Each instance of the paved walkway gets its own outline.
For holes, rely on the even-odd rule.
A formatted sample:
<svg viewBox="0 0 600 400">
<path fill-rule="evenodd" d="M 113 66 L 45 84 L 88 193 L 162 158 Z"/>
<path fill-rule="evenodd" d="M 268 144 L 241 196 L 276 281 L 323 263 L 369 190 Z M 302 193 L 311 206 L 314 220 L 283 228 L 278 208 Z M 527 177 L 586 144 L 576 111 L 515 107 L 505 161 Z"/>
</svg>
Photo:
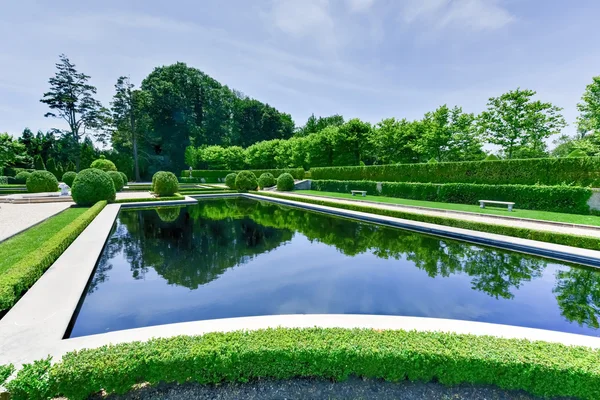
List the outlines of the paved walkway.
<svg viewBox="0 0 600 400">
<path fill-rule="evenodd" d="M 70 202 L 31 204 L 12 204 L 6 203 L 0 204 L 0 242 L 13 235 L 26 229 L 64 210 L 75 203 Z"/>
<path fill-rule="evenodd" d="M 425 215 L 484 223 L 489 224 L 522 228 L 582 236 L 595 237 L 600 238 L 600 230 L 583 226 L 570 226 L 559 223 L 554 224 L 550 221 L 537 222 L 515 218 L 507 219 L 479 215 L 477 214 L 469 215 L 465 213 L 457 213 L 450 211 L 443 211 L 419 209 L 397 205 L 369 202 L 357 200 L 348 200 L 322 196 L 318 196 L 294 193 L 289 193 L 279 192 L 276 194 L 291 198 L 307 198 L 335 203 L 363 206 L 389 210 L 396 210 L 412 214 Z"/>
<path fill-rule="evenodd" d="M 154 196 L 148 191 L 131 191 L 129 192 L 117 192 L 116 196 L 116 200 L 127 199 L 150 198 Z"/>
</svg>

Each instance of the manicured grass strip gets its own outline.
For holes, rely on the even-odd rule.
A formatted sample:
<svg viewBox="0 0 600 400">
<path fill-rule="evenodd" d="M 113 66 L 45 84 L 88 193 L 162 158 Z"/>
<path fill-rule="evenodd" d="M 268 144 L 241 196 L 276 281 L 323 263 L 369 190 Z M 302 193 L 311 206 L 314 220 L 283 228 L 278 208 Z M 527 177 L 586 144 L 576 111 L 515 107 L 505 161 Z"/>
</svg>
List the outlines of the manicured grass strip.
<svg viewBox="0 0 600 400">
<path fill-rule="evenodd" d="M 83 211 L 75 218 L 54 220 L 60 217 L 65 217 L 62 213 L 48 221 L 54 229 L 50 229 L 48 225 L 43 228 L 41 224 L 32 229 L 26 231 L 14 238 L 2 243 L 0 250 L 4 256 L 4 245 L 11 246 L 11 243 L 20 243 L 20 253 L 12 253 L 12 262 L 5 264 L 0 275 L 0 312 L 8 309 L 14 305 L 20 297 L 22 293 L 29 289 L 67 248 L 91 222 L 106 205 L 106 201 L 102 201 L 87 209 L 81 209 L 75 208 L 71 210 Z M 39 234 L 40 230 L 46 232 L 45 237 Z M 56 223 L 62 221 L 61 225 Z"/>
<path fill-rule="evenodd" d="M 6 385 L 15 400 L 64 396 L 70 399 L 83 399 L 104 389 L 108 393 L 127 393 L 136 384 L 147 382 L 153 385 L 163 382 L 197 382 L 201 384 L 218 384 L 224 382 L 246 382 L 259 379 L 288 379 L 296 377 L 308 377 L 342 381 L 352 375 L 395 382 L 407 379 L 425 382 L 436 380 L 447 385 L 461 384 L 492 385 L 509 390 L 523 390 L 535 395 L 547 397 L 570 396 L 586 400 L 600 398 L 600 353 L 596 350 L 549 343 L 481 336 L 428 332 L 329 328 L 290 329 L 279 328 L 248 332 L 210 333 L 203 336 L 186 336 L 115 345 L 69 353 L 57 364 L 50 366 L 49 359 L 28 366 Z"/>
<path fill-rule="evenodd" d="M 600 216 L 588 215 L 567 214 L 554 212 L 526 210 L 516 208 L 512 212 L 508 212 L 506 207 L 502 208 L 488 207 L 482 209 L 477 205 L 458 204 L 416 200 L 379 196 L 367 195 L 365 198 L 359 195 L 353 196 L 349 193 L 326 192 L 309 190 L 300 190 L 296 193 L 318 196 L 355 200 L 366 200 L 381 203 L 423 207 L 476 213 L 494 215 L 541 220 L 574 224 L 578 224 L 600 226 Z"/>
<path fill-rule="evenodd" d="M 182 196 L 177 194 L 173 196 L 155 197 L 142 198 L 120 199 L 115 201 L 115 203 L 133 203 L 138 202 L 159 201 L 163 201 L 184 200 L 186 196 Z"/>
<path fill-rule="evenodd" d="M 334 207 L 343 209 L 393 217 L 404 219 L 478 231 L 546 242 L 596 250 L 600 250 L 600 239 L 596 238 L 557 233 L 546 231 L 540 231 L 524 228 L 509 226 L 482 223 L 457 219 L 411 213 L 398 210 L 392 210 L 380 209 L 369 205 L 359 206 L 336 203 L 335 200 L 327 200 L 324 196 L 323 200 L 312 199 L 300 196 L 294 197 L 284 196 L 269 192 L 260 192 L 259 194 L 263 196 L 285 199 L 307 203 Z M 511 222 L 507 220 L 507 225 Z"/>
<path fill-rule="evenodd" d="M 45 242 L 83 214 L 90 208 L 87 207 L 71 207 L 26 230 L 0 243 L 0 254 L 3 254 L 0 258 L 0 276 L 23 258 L 32 253 L 36 252 L 40 244 Z"/>
</svg>

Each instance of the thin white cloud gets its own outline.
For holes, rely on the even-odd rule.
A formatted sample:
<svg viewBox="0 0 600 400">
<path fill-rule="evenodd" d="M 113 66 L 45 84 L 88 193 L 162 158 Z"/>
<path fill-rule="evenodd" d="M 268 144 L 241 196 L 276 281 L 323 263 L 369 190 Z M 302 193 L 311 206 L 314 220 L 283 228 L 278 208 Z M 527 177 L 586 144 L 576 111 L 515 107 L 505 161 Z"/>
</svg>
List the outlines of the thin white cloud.
<svg viewBox="0 0 600 400">
<path fill-rule="evenodd" d="M 348 6 L 351 12 L 364 12 L 368 10 L 372 7 L 375 2 L 375 0 L 346 0 Z"/>
<path fill-rule="evenodd" d="M 328 0 L 275 0 L 272 7 L 271 15 L 274 25 L 283 32 L 297 38 L 303 38 L 308 37 L 315 41 L 317 45 L 323 48 L 334 48 L 338 44 L 336 38 L 334 22 L 329 10 L 330 5 Z"/>
<path fill-rule="evenodd" d="M 513 22 L 515 18 L 498 0 L 405 0 L 402 12 L 402 17 L 405 22 L 409 24 L 426 24 L 430 28 L 442 29 L 452 27 L 457 27 L 474 31 L 493 30 L 501 28 Z"/>
</svg>

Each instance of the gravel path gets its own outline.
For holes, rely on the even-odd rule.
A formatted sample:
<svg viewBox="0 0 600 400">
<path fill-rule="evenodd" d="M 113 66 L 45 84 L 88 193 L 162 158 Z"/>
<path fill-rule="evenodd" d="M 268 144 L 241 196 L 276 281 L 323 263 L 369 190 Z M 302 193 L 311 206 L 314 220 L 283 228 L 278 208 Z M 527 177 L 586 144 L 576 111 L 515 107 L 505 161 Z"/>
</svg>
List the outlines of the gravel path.
<svg viewBox="0 0 600 400">
<path fill-rule="evenodd" d="M 407 381 L 397 383 L 393 383 L 376 380 L 365 380 L 357 378 L 352 378 L 344 382 L 333 383 L 329 381 L 306 379 L 294 379 L 286 381 L 261 381 L 245 384 L 226 384 L 218 386 L 204 386 L 196 384 L 165 384 L 154 387 L 145 387 L 125 395 L 104 397 L 111 400 L 185 400 L 189 399 L 200 400 L 216 399 L 221 400 L 232 400 L 245 399 L 249 400 L 302 399 L 348 399 L 381 400 L 386 399 L 423 400 L 531 400 L 539 399 L 528 395 L 523 392 L 505 391 L 496 388 L 466 385 L 449 387 L 434 383 L 415 383 Z M 100 400 L 102 396 L 95 396 L 93 400 Z"/>
<path fill-rule="evenodd" d="M 58 202 L 56 203 L 22 204 L 16 204 L 4 203 L 0 204 L 0 242 L 15 234 L 32 226 L 68 208 L 75 203 L 67 202 Z"/>
<path fill-rule="evenodd" d="M 526 228 L 541 231 L 545 231 L 576 235 L 581 236 L 596 237 L 600 238 L 600 230 L 596 229 L 589 229 L 582 226 L 566 226 L 557 224 L 543 223 L 539 223 L 516 218 L 510 220 L 478 215 L 469 215 L 462 213 L 454 213 L 451 211 L 442 211 L 418 209 L 404 206 L 360 201 L 341 199 L 323 196 L 318 196 L 303 194 L 278 192 L 277 194 L 287 197 L 291 199 L 302 197 L 336 203 L 371 207 L 389 210 L 397 210 L 409 213 L 456 219 L 497 225 Z"/>
<path fill-rule="evenodd" d="M 141 191 L 120 192 L 119 191 L 116 195 L 116 200 L 125 199 L 149 198 L 154 197 L 150 191 L 143 191 L 139 190 Z"/>
</svg>

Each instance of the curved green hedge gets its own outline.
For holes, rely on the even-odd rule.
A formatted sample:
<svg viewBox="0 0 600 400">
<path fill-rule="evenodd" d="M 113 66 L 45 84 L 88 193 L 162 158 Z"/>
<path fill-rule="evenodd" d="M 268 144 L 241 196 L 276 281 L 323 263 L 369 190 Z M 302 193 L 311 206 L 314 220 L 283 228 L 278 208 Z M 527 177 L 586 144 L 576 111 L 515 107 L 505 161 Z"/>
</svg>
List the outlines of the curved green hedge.
<svg viewBox="0 0 600 400">
<path fill-rule="evenodd" d="M 352 190 L 366 190 L 369 195 L 376 195 L 417 200 L 465 204 L 478 204 L 478 200 L 490 200 L 515 202 L 515 208 L 522 209 L 548 211 L 577 214 L 590 214 L 590 209 L 587 203 L 593 192 L 590 188 L 560 185 L 556 186 L 524 185 L 492 185 L 455 183 L 443 184 L 421 183 L 381 182 L 381 192 L 377 192 L 377 183 L 369 181 L 351 181 L 315 180 L 311 182 L 311 190 L 345 193 L 349 193 Z"/>
<path fill-rule="evenodd" d="M 7 386 L 14 400 L 65 396 L 71 399 L 84 399 L 103 390 L 109 393 L 127 393 L 135 385 L 146 382 L 155 385 L 162 382 L 196 382 L 202 384 L 219 384 L 225 382 L 246 382 L 258 379 L 288 379 L 296 377 L 309 377 L 339 381 L 347 379 L 350 375 L 396 382 L 407 379 L 426 382 L 436 380 L 447 385 L 461 384 L 492 385 L 511 390 L 523 390 L 535 395 L 547 397 L 569 396 L 588 400 L 600 398 L 600 353 L 596 350 L 550 343 L 459 334 L 392 330 L 321 328 L 297 329 L 278 328 L 248 332 L 209 333 L 203 336 L 185 336 L 113 345 L 66 354 L 60 362 L 51 366 L 49 358 L 27 366 Z"/>
<path fill-rule="evenodd" d="M 538 184 L 549 185 L 572 184 L 582 186 L 600 186 L 600 157 L 586 157 L 584 158 L 555 158 L 500 160 L 494 161 L 450 162 L 428 164 L 407 164 L 372 166 L 363 166 L 311 168 L 311 178 L 318 180 L 357 180 L 398 182 L 443 183 L 513 184 L 522 184 L 529 185 Z"/>
</svg>

